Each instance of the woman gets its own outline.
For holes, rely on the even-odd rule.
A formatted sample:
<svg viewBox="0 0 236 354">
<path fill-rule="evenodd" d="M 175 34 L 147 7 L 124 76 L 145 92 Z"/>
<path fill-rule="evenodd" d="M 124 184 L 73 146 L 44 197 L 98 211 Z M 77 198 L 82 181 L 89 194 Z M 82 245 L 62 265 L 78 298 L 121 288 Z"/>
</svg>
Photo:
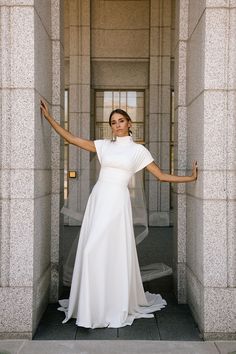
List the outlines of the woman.
<svg viewBox="0 0 236 354">
<path fill-rule="evenodd" d="M 159 294 L 144 293 L 137 256 L 133 230 L 132 216 L 129 192 L 127 186 L 132 175 L 146 167 L 158 180 L 168 182 L 191 182 L 197 180 L 197 164 L 194 162 L 191 176 L 176 176 L 163 173 L 153 161 L 151 154 L 144 146 L 134 143 L 130 135 L 131 119 L 125 111 L 118 109 L 112 111 L 109 120 L 113 136 L 113 140 L 98 140 L 92 141 L 79 138 L 62 128 L 50 115 L 46 104 L 41 101 L 41 109 L 44 116 L 59 135 L 70 143 L 91 152 L 97 153 L 101 168 L 98 180 L 93 189 L 87 204 L 81 228 L 79 241 L 74 268 L 69 300 L 60 300 L 61 309 L 67 316 L 63 322 L 67 322 L 71 318 L 76 318 L 76 325 L 89 328 L 108 327 L 117 328 L 132 324 L 134 319 L 144 317 L 154 317 L 151 313 L 164 307 L 166 303 Z"/>
</svg>

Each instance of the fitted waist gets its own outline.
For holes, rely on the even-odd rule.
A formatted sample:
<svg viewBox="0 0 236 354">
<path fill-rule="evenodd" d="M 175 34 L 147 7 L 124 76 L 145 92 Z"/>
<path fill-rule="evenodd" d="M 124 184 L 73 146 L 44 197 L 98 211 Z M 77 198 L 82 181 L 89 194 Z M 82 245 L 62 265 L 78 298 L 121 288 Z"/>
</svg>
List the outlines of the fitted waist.
<svg viewBox="0 0 236 354">
<path fill-rule="evenodd" d="M 132 175 L 132 172 L 110 167 L 104 167 L 102 168 L 101 168 L 98 181 L 102 181 L 120 185 L 125 186 L 127 187 L 129 182 Z"/>
</svg>

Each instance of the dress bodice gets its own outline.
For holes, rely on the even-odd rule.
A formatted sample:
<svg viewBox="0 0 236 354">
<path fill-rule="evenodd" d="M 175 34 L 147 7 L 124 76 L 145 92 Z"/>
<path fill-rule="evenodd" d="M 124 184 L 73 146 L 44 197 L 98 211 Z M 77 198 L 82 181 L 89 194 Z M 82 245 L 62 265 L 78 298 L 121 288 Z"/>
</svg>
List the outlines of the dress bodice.
<svg viewBox="0 0 236 354">
<path fill-rule="evenodd" d="M 98 156 L 101 166 L 101 168 L 99 176 L 99 180 L 108 181 L 121 184 L 127 186 L 132 175 L 153 161 L 153 159 L 149 151 L 143 146 L 134 142 L 130 136 L 126 136 L 124 137 L 117 137 L 115 142 L 107 140 L 96 140 L 95 144 Z"/>
</svg>

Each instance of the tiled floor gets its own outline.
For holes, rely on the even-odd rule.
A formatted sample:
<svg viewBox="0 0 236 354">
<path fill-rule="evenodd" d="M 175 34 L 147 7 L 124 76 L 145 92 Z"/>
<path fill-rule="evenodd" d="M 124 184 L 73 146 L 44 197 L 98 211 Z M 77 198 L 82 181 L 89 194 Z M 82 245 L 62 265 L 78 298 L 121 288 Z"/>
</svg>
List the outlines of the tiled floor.
<svg viewBox="0 0 236 354">
<path fill-rule="evenodd" d="M 187 305 L 178 305 L 173 293 L 172 283 L 172 277 L 169 276 L 164 278 L 149 282 L 144 284 L 146 290 L 160 293 L 166 299 L 168 306 L 160 311 L 156 312 L 154 318 L 135 320 L 132 326 L 128 326 L 118 329 L 107 328 L 99 329 L 87 329 L 75 326 L 75 320 L 71 320 L 65 324 L 61 324 L 65 316 L 62 312 L 57 311 L 58 304 L 49 304 L 47 309 L 40 323 L 34 338 L 36 340 L 133 340 L 153 340 L 176 341 L 201 341 L 201 337 L 196 324 Z M 172 267 L 172 228 L 150 228 L 149 236 L 138 246 L 139 263 L 143 265 L 158 262 L 163 262 Z M 70 244 L 73 240 L 78 230 L 76 227 L 65 227 L 65 254 L 67 254 Z M 67 297 L 67 292 L 65 288 L 64 294 L 62 294 L 62 298 Z"/>
<path fill-rule="evenodd" d="M 62 320 L 64 319 L 64 313 L 57 311 L 58 304 L 50 304 L 41 321 L 37 331 L 34 337 L 35 340 L 110 340 L 133 340 L 159 340 L 178 341 L 182 340 L 189 341 L 201 341 L 201 337 L 196 324 L 193 319 L 189 309 L 187 305 L 178 305 L 173 295 L 171 293 L 163 295 L 167 300 L 168 306 L 164 309 L 155 313 L 155 317 L 147 319 L 139 319 L 135 320 L 132 326 L 128 326 L 118 329 L 107 328 L 99 329 L 87 329 L 75 326 L 75 320 L 70 320 L 67 324 L 62 324 Z"/>
</svg>

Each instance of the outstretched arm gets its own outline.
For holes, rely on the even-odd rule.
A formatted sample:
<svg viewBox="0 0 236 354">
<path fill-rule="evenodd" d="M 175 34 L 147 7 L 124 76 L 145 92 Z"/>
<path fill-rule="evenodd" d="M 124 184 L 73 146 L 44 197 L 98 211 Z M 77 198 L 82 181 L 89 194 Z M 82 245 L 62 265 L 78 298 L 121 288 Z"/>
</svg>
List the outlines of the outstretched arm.
<svg viewBox="0 0 236 354">
<path fill-rule="evenodd" d="M 181 183 L 185 183 L 195 181 L 197 178 L 197 163 L 195 160 L 193 163 L 192 171 L 192 175 L 190 176 L 179 176 L 168 174 L 163 173 L 157 165 L 153 162 L 151 163 L 146 167 L 149 172 L 151 173 L 158 179 L 162 182 Z"/>
<path fill-rule="evenodd" d="M 61 127 L 59 123 L 57 123 L 49 113 L 49 111 L 47 106 L 42 100 L 41 103 L 40 107 L 43 115 L 58 134 L 63 138 L 69 143 L 84 149 L 91 152 L 96 152 L 96 150 L 94 142 L 89 140 L 83 139 L 80 138 L 75 136 L 68 131 L 62 127 Z"/>
</svg>

